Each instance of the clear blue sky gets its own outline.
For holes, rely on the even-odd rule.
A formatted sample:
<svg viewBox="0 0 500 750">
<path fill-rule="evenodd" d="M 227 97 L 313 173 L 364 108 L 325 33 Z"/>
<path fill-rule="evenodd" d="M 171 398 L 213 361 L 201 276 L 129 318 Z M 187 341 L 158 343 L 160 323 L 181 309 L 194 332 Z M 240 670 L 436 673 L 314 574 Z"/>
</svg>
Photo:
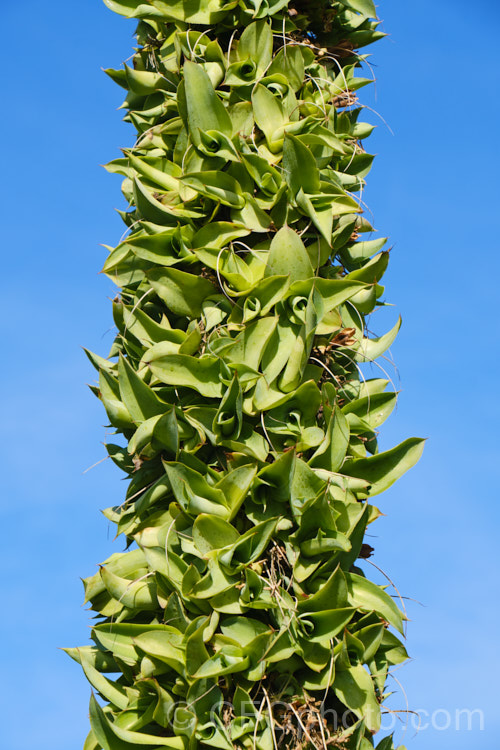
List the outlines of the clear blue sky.
<svg viewBox="0 0 500 750">
<path fill-rule="evenodd" d="M 485 731 L 444 731 L 407 732 L 408 750 L 491 750 L 498 736 L 499 620 L 498 384 L 499 342 L 497 316 L 500 284 L 498 224 L 500 158 L 497 143 L 500 112 L 498 46 L 500 11 L 494 0 L 421 0 L 416 4 L 384 0 L 379 9 L 391 38 L 374 46 L 372 59 L 378 78 L 377 102 L 366 98 L 392 126 L 394 137 L 381 123 L 370 145 L 379 155 L 366 193 L 378 227 L 395 244 L 386 295 L 403 315 L 404 326 L 392 353 L 400 371 L 402 392 L 398 411 L 382 430 L 383 448 L 410 435 L 430 437 L 420 466 L 379 499 L 387 517 L 378 522 L 375 562 L 392 576 L 402 594 L 423 602 L 424 608 L 410 601 L 409 649 L 415 660 L 395 675 L 405 686 L 411 708 L 427 710 L 483 709 Z M 99 69 L 118 65 L 131 54 L 133 25 L 112 14 L 97 0 L 83 2 L 26 0 L 3 7 L 1 161 L 4 219 L 2 277 L 2 497 L 2 746 L 9 750 L 80 750 L 86 733 L 89 690 L 81 671 L 56 647 L 86 643 L 89 623 L 78 578 L 93 573 L 98 562 L 120 548 L 99 509 L 122 501 L 124 485 L 108 461 L 83 475 L 83 470 L 103 457 L 104 413 L 84 384 L 94 374 L 78 346 L 105 354 L 111 342 L 111 283 L 97 274 L 106 253 L 97 243 L 116 244 L 123 229 L 112 207 L 120 205 L 119 182 L 98 167 L 132 141 L 117 109 L 121 92 Z M 372 321 L 380 332 L 395 319 L 396 309 Z M 394 709 L 406 708 L 400 687 L 395 683 Z M 435 719 L 440 727 L 447 721 L 442 711 Z"/>
</svg>

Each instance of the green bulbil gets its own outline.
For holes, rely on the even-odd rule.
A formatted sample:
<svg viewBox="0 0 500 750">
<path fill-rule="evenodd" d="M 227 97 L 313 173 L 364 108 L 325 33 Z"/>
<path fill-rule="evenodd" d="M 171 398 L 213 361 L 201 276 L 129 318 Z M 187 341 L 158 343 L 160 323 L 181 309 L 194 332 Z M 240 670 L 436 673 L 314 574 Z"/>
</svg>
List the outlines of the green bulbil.
<svg viewBox="0 0 500 750">
<path fill-rule="evenodd" d="M 385 353 L 401 326 L 377 338 L 369 338 L 364 318 L 382 304 L 382 279 L 389 257 L 383 240 L 374 239 L 358 198 L 373 160 L 360 141 L 371 134 L 356 92 L 370 81 L 362 77 L 360 48 L 381 38 L 373 0 L 104 0 L 111 10 L 138 21 L 137 46 L 132 65 L 107 73 L 127 91 L 125 119 L 137 128 L 137 142 L 107 168 L 124 176 L 126 238 L 110 253 L 103 270 L 120 288 L 113 309 L 118 333 L 107 359 L 88 353 L 100 376 L 95 390 L 117 435 L 107 452 L 130 481 L 124 503 L 106 511 L 128 551 L 113 554 L 84 584 L 86 600 L 96 615 L 91 646 L 68 650 L 93 686 L 86 750 L 233 748 L 260 750 L 336 747 L 369 750 L 380 727 L 389 669 L 408 658 L 401 640 L 405 616 L 384 588 L 368 580 L 359 564 L 371 551 L 363 542 L 366 529 L 381 513 L 370 502 L 417 462 L 424 442 L 413 438 L 386 452 L 378 452 L 377 433 L 398 399 L 385 378 L 364 379 L 363 366 Z M 394 748 L 390 736 L 376 746 L 382 750 Z"/>
</svg>

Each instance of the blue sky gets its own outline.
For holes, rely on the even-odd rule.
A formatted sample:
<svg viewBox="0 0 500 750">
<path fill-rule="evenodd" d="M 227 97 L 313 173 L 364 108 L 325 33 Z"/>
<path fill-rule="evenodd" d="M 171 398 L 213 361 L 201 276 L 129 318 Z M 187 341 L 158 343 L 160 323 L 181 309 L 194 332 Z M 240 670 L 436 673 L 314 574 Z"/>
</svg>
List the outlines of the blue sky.
<svg viewBox="0 0 500 750">
<path fill-rule="evenodd" d="M 410 664 L 397 672 L 413 709 L 451 711 L 453 723 L 456 709 L 482 709 L 485 731 L 464 731 L 427 729 L 415 737 L 411 727 L 404 740 L 410 750 L 491 749 L 500 729 L 497 706 L 499 661 L 496 639 L 500 614 L 498 582 L 498 432 L 499 409 L 497 308 L 499 299 L 498 180 L 500 160 L 495 137 L 500 116 L 497 41 L 500 28 L 500 8 L 485 0 L 420 0 L 416 7 L 398 0 L 383 0 L 379 11 L 391 38 L 374 46 L 372 59 L 378 79 L 376 100 L 366 93 L 364 101 L 382 113 L 395 135 L 381 123 L 369 144 L 378 155 L 366 195 L 379 229 L 395 246 L 386 280 L 387 298 L 396 305 L 374 319 L 372 327 L 382 333 L 401 311 L 405 323 L 392 352 L 398 367 L 402 392 L 398 411 L 382 430 L 381 445 L 386 448 L 410 435 L 430 437 L 419 467 L 378 500 L 386 516 L 377 524 L 374 561 L 392 577 L 402 594 L 422 602 L 424 607 L 408 600 Z M 119 182 L 99 167 L 132 141 L 117 109 L 121 92 L 99 68 L 117 66 L 131 54 L 133 25 L 112 14 L 98 0 L 82 3 L 25 1 L 4 7 L 1 140 L 4 214 L 2 314 L 2 425 L 4 470 L 2 478 L 2 697 L 4 746 L 10 750 L 80 750 L 86 733 L 89 690 L 81 671 L 56 647 L 86 643 L 89 623 L 78 578 L 95 572 L 95 565 L 120 547 L 99 510 L 122 500 L 125 485 L 108 461 L 84 474 L 86 468 L 103 458 L 104 413 L 84 384 L 94 376 L 79 346 L 105 354 L 111 342 L 111 283 L 97 273 L 106 254 L 98 243 L 117 244 L 123 228 L 112 208 L 120 205 Z M 407 707 L 400 687 L 395 683 L 394 710 Z M 434 724 L 445 726 L 447 717 L 440 711 Z"/>
</svg>

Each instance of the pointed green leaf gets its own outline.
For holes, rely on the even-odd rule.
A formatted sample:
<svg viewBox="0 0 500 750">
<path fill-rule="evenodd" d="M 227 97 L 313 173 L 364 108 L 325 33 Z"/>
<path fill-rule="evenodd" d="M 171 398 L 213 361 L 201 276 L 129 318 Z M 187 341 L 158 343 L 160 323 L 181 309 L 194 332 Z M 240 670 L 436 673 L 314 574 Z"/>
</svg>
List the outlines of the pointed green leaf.
<svg viewBox="0 0 500 750">
<path fill-rule="evenodd" d="M 230 207 L 240 210 L 245 206 L 245 200 L 239 182 L 226 172 L 206 171 L 204 172 L 192 173 L 185 175 L 181 178 L 181 182 L 188 187 L 202 195 L 212 199 Z"/>
<path fill-rule="evenodd" d="M 330 418 L 326 435 L 324 439 L 315 452 L 309 463 L 311 467 L 325 469 L 329 471 L 336 472 L 341 468 L 348 449 L 350 434 L 349 425 L 345 416 L 338 407 L 333 412 Z"/>
<path fill-rule="evenodd" d="M 194 218 L 203 218 L 204 214 L 197 211 L 186 209 L 182 204 L 164 203 L 159 199 L 160 193 L 154 194 L 154 190 L 150 189 L 136 177 L 133 180 L 133 190 L 134 200 L 141 217 L 162 226 L 166 226 L 175 227 L 180 221 L 184 222 L 189 219 Z"/>
<path fill-rule="evenodd" d="M 380 705 L 376 697 L 373 682 L 368 672 L 360 664 L 341 671 L 336 672 L 334 687 L 335 692 L 342 702 L 359 718 L 363 719 L 368 729 L 374 733 L 380 729 L 381 719 Z"/>
<path fill-rule="evenodd" d="M 148 278 L 154 290 L 163 300 L 167 306 L 176 314 L 196 318 L 201 315 L 203 301 L 215 292 L 214 286 L 207 279 L 172 268 L 155 268 L 148 272 Z"/>
<path fill-rule="evenodd" d="M 401 317 L 400 317 L 394 327 L 387 333 L 383 336 L 371 339 L 367 338 L 363 338 L 360 347 L 356 353 L 356 360 L 363 362 L 372 362 L 387 351 L 394 341 L 401 327 L 402 321 Z"/>
<path fill-rule="evenodd" d="M 350 608 L 328 609 L 323 611 L 313 612 L 307 612 L 299 616 L 300 620 L 304 622 L 307 630 L 307 638 L 312 642 L 328 642 L 342 631 L 350 621 L 355 613 L 355 608 Z"/>
<path fill-rule="evenodd" d="M 216 93 L 208 75 L 202 66 L 187 60 L 184 65 L 185 94 L 190 135 L 194 144 L 199 145 L 201 141 L 200 136 L 200 131 L 216 130 L 228 136 L 232 135 L 232 125 L 230 117 L 221 100 Z"/>
<path fill-rule="evenodd" d="M 145 580 L 129 580 L 115 575 L 104 565 L 100 570 L 101 577 L 106 588 L 112 597 L 125 606 L 130 609 L 145 610 L 155 610 L 158 606 L 158 602 L 156 594 L 156 586 L 153 579 L 149 578 Z"/>
<path fill-rule="evenodd" d="M 371 395 L 351 401 L 342 408 L 343 413 L 346 415 L 352 414 L 362 419 L 368 423 L 373 430 L 379 427 L 388 417 L 396 406 L 398 394 L 390 392 L 388 393 L 375 393 Z"/>
<path fill-rule="evenodd" d="M 239 60 L 243 60 L 252 59 L 258 66 L 260 70 L 264 71 L 268 66 L 272 59 L 273 45 L 273 35 L 271 25 L 266 21 L 259 21 L 253 23 L 246 27 L 242 34 L 237 48 L 237 52 Z"/>
<path fill-rule="evenodd" d="M 231 524 L 219 517 L 207 514 L 200 514 L 195 521 L 193 528 L 193 540 L 197 548 L 202 555 L 206 554 L 234 543 L 239 538 L 239 534 Z"/>
<path fill-rule="evenodd" d="M 249 491 L 257 472 L 257 467 L 252 464 L 247 464 L 236 468 L 228 473 L 218 482 L 216 486 L 223 494 L 230 509 L 229 520 L 233 519 L 237 514 Z"/>
<path fill-rule="evenodd" d="M 90 701 L 90 722 L 94 736 L 103 750 L 134 750 L 135 746 L 117 737 L 112 728 L 112 723 L 110 722 L 92 694 Z"/>
<path fill-rule="evenodd" d="M 250 233 L 247 228 L 231 222 L 212 222 L 202 227 L 197 231 L 192 240 L 192 245 L 193 249 L 200 248 L 214 248 L 218 250 L 228 245 L 233 240 L 246 236 Z"/>
<path fill-rule="evenodd" d="M 345 608 L 349 604 L 347 594 L 347 586 L 344 572 L 338 566 L 327 580 L 321 586 L 315 594 L 305 599 L 299 599 L 298 608 L 301 613 L 319 612 L 324 610 Z"/>
<path fill-rule="evenodd" d="M 148 179 L 154 184 L 167 191 L 173 191 L 178 192 L 179 188 L 179 178 L 182 172 L 179 166 L 165 161 L 165 171 L 157 168 L 148 163 L 144 159 L 134 155 L 131 150 L 126 153 L 126 158 L 132 169 L 142 176 Z"/>
<path fill-rule="evenodd" d="M 364 15 L 367 18 L 376 18 L 377 14 L 375 6 L 373 0 L 339 0 L 345 6 Z"/>
<path fill-rule="evenodd" d="M 178 673 L 183 674 L 184 668 L 183 638 L 182 633 L 172 626 L 165 625 L 161 631 L 149 631 L 136 636 L 133 640 L 135 646 L 136 646 L 147 654 L 169 665 Z"/>
<path fill-rule="evenodd" d="M 298 91 L 302 86 L 304 78 L 304 62 L 303 47 L 287 44 L 285 49 L 280 50 L 275 56 L 272 63 L 267 72 L 269 76 L 277 74 L 283 75 L 295 91 Z"/>
<path fill-rule="evenodd" d="M 222 396 L 224 391 L 223 385 L 220 379 L 220 358 L 209 355 L 204 355 L 198 358 L 186 355 L 149 356 L 147 352 L 143 359 L 156 377 L 165 384 L 190 388 L 197 390 L 202 396 L 217 398 Z"/>
<path fill-rule="evenodd" d="M 379 586 L 363 577 L 353 573 L 346 573 L 345 576 L 347 584 L 347 603 L 352 606 L 366 612 L 374 611 L 385 620 L 403 634 L 403 619 L 402 614 L 392 598 Z"/>
<path fill-rule="evenodd" d="M 278 323 L 278 316 L 262 318 L 245 327 L 244 331 L 237 338 L 234 345 L 228 352 L 228 362 L 232 363 L 236 365 L 241 364 L 253 369 L 258 370 L 266 347 Z"/>
<path fill-rule="evenodd" d="M 99 375 L 99 390 L 98 394 L 106 410 L 109 420 L 113 426 L 120 429 L 134 427 L 133 419 L 126 407 L 122 401 L 118 381 L 103 369 L 101 369 Z"/>
<path fill-rule="evenodd" d="M 265 135 L 270 148 L 273 144 L 273 137 L 276 132 L 283 128 L 288 119 L 284 112 L 283 107 L 279 99 L 272 94 L 264 85 L 258 84 L 255 88 L 252 94 L 252 101 L 256 123 Z"/>
<path fill-rule="evenodd" d="M 315 193 L 319 192 L 320 186 L 320 178 L 316 160 L 310 149 L 298 138 L 289 133 L 285 137 L 283 149 L 283 164 L 286 180 L 294 196 L 302 189 L 304 193 Z"/>
<path fill-rule="evenodd" d="M 308 253 L 301 239 L 295 231 L 288 226 L 284 226 L 276 233 L 271 244 L 265 272 L 265 277 L 276 276 L 274 275 L 289 276 L 291 282 L 300 281 L 311 278 L 314 274 L 314 270 L 311 263 Z"/>
<path fill-rule="evenodd" d="M 109 680 L 96 669 L 86 657 L 82 651 L 80 651 L 81 657 L 81 665 L 88 680 L 91 684 L 105 699 L 118 708 L 123 710 L 126 709 L 129 703 L 129 699 L 125 691 L 122 686 Z"/>
<path fill-rule="evenodd" d="M 243 396 L 237 375 L 235 374 L 228 389 L 224 395 L 213 423 L 213 430 L 216 436 L 220 438 L 225 438 L 238 439 L 241 432 L 242 424 L 242 412 Z"/>
<path fill-rule="evenodd" d="M 342 468 L 342 473 L 348 476 L 360 478 L 371 484 L 370 495 L 375 495 L 384 491 L 406 472 L 414 466 L 421 457 L 425 440 L 411 437 L 396 447 L 388 451 L 377 454 L 371 457 L 346 461 Z"/>
<path fill-rule="evenodd" d="M 202 475 L 189 467 L 175 462 L 165 463 L 165 468 L 176 500 L 186 512 L 195 515 L 202 513 L 211 513 L 226 519 L 229 514 L 226 498 L 221 490 L 210 485 Z"/>
<path fill-rule="evenodd" d="M 121 397 L 125 406 L 135 422 L 140 423 L 152 417 L 162 414 L 167 408 L 167 404 L 162 404 L 150 387 L 146 385 L 124 357 L 120 356 L 118 367 L 119 374 L 118 379 Z"/>
</svg>

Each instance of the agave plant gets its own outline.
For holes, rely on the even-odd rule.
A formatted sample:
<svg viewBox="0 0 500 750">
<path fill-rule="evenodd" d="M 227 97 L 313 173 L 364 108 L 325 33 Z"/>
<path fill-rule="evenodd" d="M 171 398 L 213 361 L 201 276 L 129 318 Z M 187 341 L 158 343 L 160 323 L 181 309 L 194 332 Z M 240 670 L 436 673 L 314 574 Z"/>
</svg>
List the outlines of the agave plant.
<svg viewBox="0 0 500 750">
<path fill-rule="evenodd" d="M 374 239 L 359 197 L 373 160 L 361 144 L 374 128 L 363 121 L 356 92 L 371 81 L 361 76 L 365 56 L 358 50 L 382 37 L 372 0 L 107 0 L 108 8 L 138 22 L 134 64 L 106 72 L 126 91 L 126 120 L 135 126 L 138 140 L 107 168 L 121 175 L 129 210 L 121 214 L 129 232 L 109 254 L 103 270 L 120 288 L 112 308 L 118 333 L 107 358 L 87 353 L 100 376 L 95 390 L 118 437 L 106 450 L 129 480 L 124 504 L 104 511 L 127 548 L 110 556 L 85 583 L 86 600 L 96 615 L 91 645 L 66 650 L 81 666 L 93 688 L 86 750 L 127 750 L 132 747 L 251 749 L 340 747 L 361 750 L 372 748 L 381 723 L 388 670 L 408 658 L 402 641 L 404 614 L 384 588 L 369 580 L 357 562 L 372 553 L 364 541 L 365 530 L 381 513 L 371 502 L 419 459 L 423 441 L 413 438 L 390 450 L 378 452 L 377 431 L 397 403 L 388 376 L 367 378 L 367 367 L 393 343 L 401 323 L 381 337 L 369 337 L 364 319 L 383 303 L 381 280 L 389 260 L 385 239 Z M 391 750 L 394 741 L 388 736 L 376 747 Z"/>
</svg>

